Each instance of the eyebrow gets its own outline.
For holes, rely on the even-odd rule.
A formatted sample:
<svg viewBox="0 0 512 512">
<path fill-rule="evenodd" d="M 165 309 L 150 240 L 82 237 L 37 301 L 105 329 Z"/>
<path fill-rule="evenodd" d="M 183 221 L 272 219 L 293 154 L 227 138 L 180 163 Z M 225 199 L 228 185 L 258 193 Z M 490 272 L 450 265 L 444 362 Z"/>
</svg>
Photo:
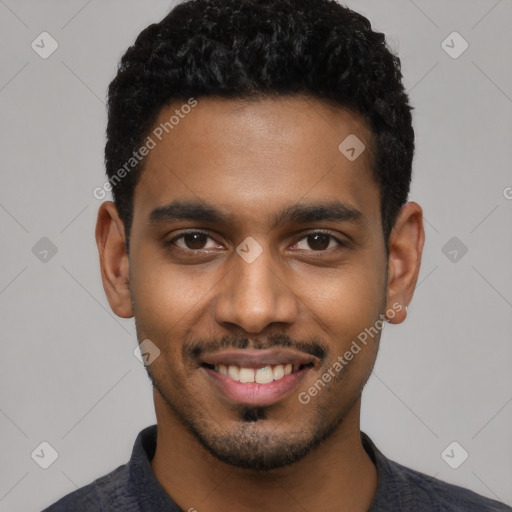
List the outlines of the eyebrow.
<svg viewBox="0 0 512 512">
<path fill-rule="evenodd" d="M 229 224 L 234 219 L 231 215 L 222 213 L 217 209 L 212 206 L 200 202 L 186 201 L 173 201 L 170 204 L 155 208 L 149 215 L 149 221 L 151 225 L 156 225 L 176 220 L 186 220 L 211 223 L 220 224 Z"/>
<path fill-rule="evenodd" d="M 327 203 L 298 204 L 287 208 L 277 215 L 273 227 L 286 224 L 297 223 L 311 223 L 321 221 L 327 221 L 350 222 L 356 223 L 361 221 L 363 217 L 362 213 L 358 210 L 338 201 Z"/>
<path fill-rule="evenodd" d="M 296 223 L 308 223 L 324 221 L 350 222 L 354 223 L 362 221 L 363 214 L 358 210 L 338 201 L 326 203 L 319 203 L 297 204 L 286 208 L 274 218 L 273 228 L 280 225 Z M 177 220 L 185 220 L 217 224 L 228 224 L 233 223 L 235 216 L 224 213 L 210 205 L 194 201 L 174 201 L 169 204 L 155 208 L 149 215 L 149 224 L 155 226 L 160 224 Z"/>
</svg>

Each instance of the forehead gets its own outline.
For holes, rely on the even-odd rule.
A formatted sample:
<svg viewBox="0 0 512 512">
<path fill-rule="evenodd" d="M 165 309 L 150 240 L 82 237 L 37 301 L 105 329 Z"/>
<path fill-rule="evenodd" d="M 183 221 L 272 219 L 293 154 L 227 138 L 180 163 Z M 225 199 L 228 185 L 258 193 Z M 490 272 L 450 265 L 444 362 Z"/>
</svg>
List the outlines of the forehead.
<svg viewBox="0 0 512 512">
<path fill-rule="evenodd" d="M 363 212 L 366 217 L 379 216 L 379 192 L 371 173 L 370 132 L 362 117 L 346 109 L 331 106 L 317 100 L 294 97 L 245 101 L 214 98 L 198 98 L 195 108 L 182 108 L 186 103 L 175 103 L 161 110 L 150 135 L 155 144 L 146 158 L 145 165 L 134 195 L 135 216 L 148 216 L 153 209 L 176 200 L 194 200 L 216 205 L 239 216 L 252 216 L 262 220 L 271 214 L 273 219 L 277 210 L 299 202 L 340 201 Z"/>
</svg>

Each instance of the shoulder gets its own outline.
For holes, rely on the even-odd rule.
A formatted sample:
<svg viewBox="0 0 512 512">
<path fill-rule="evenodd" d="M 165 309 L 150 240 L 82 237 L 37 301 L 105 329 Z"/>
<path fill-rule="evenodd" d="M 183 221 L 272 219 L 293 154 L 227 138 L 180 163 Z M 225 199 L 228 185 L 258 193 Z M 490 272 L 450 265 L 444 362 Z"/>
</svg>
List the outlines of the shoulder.
<svg viewBox="0 0 512 512">
<path fill-rule="evenodd" d="M 389 459 L 380 451 L 366 434 L 362 432 L 361 437 L 364 448 L 376 466 L 378 475 L 377 491 L 369 512 L 379 512 L 391 510 L 395 512 L 407 512 L 411 510 L 419 512 L 512 512 L 512 508 L 502 503 L 485 497 L 465 488 L 445 482 L 398 463 Z"/>
<path fill-rule="evenodd" d="M 125 493 L 127 486 L 128 476 L 127 465 L 125 464 L 85 486 L 78 489 L 66 495 L 53 504 L 43 510 L 42 512 L 104 512 L 112 510 L 122 510 L 125 505 L 128 498 Z"/>
<path fill-rule="evenodd" d="M 445 482 L 392 461 L 388 461 L 392 474 L 394 484 L 391 490 L 400 491 L 401 496 L 400 500 L 405 506 L 402 510 L 408 510 L 411 505 L 416 510 L 422 510 L 450 512 L 512 512 L 512 508 L 502 503 L 485 497 L 465 488 Z"/>
</svg>

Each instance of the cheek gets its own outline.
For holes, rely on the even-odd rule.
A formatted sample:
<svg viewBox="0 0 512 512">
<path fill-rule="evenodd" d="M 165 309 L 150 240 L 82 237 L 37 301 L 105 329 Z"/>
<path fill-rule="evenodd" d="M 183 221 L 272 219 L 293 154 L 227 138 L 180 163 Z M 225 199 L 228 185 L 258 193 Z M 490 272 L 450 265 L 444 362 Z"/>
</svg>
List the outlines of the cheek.
<svg viewBox="0 0 512 512">
<path fill-rule="evenodd" d="M 333 384 L 343 382 L 344 393 L 356 393 L 366 381 L 373 366 L 376 358 L 382 323 L 380 316 L 385 306 L 384 279 L 384 272 L 376 263 L 366 262 L 361 258 L 360 262 L 345 266 L 315 281 L 316 285 L 310 287 L 309 293 L 304 288 L 304 302 L 309 310 L 306 314 L 323 330 L 323 334 L 329 345 L 329 353 L 322 369 L 322 373 L 329 372 L 331 376 L 335 376 Z M 334 389 L 340 389 L 335 384 Z"/>
<path fill-rule="evenodd" d="M 205 306 L 209 297 L 208 290 L 212 287 L 206 285 L 204 278 L 190 276 L 191 269 L 179 270 L 160 260 L 148 250 L 146 255 L 142 251 L 131 263 L 132 267 L 131 290 L 135 304 L 135 316 L 137 327 L 137 333 L 140 340 L 148 338 L 154 342 L 163 352 L 168 354 L 174 360 L 178 359 L 182 341 L 186 334 L 197 322 L 198 316 L 204 314 Z"/>
<path fill-rule="evenodd" d="M 207 299 L 209 286 L 206 284 L 209 279 L 207 272 L 200 272 L 191 265 L 178 266 L 170 264 L 166 259 L 164 252 L 147 244 L 147 247 L 140 250 L 131 263 L 133 271 L 131 285 L 135 300 L 144 314 L 152 317 L 157 323 L 161 321 L 167 324 L 174 324 L 188 314 L 193 314 L 195 310 L 200 309 L 203 302 Z"/>
<path fill-rule="evenodd" d="M 307 283 L 300 292 L 302 301 L 318 319 L 322 321 L 334 331 L 339 334 L 354 334 L 375 322 L 385 305 L 384 274 L 375 266 L 360 264 L 347 265 L 327 274 L 317 275 L 314 280 L 303 275 L 303 282 Z"/>
</svg>

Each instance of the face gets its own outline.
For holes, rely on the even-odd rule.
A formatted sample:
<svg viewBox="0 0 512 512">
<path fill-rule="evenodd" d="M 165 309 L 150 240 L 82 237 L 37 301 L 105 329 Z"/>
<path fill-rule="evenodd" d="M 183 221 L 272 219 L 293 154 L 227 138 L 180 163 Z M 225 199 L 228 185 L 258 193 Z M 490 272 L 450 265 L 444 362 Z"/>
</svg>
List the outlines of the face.
<svg viewBox="0 0 512 512">
<path fill-rule="evenodd" d="M 118 255 L 120 274 L 127 273 L 125 283 L 130 295 L 107 291 L 113 309 L 124 317 L 134 313 L 139 341 L 150 340 L 161 352 L 146 368 L 155 387 L 156 407 L 188 430 L 196 441 L 222 461 L 243 468 L 272 469 L 299 461 L 340 426 L 359 404 L 360 394 L 372 370 L 377 353 L 383 315 L 395 304 L 405 309 L 407 297 L 397 282 L 398 271 L 391 269 L 392 287 L 388 281 L 389 270 L 381 224 L 379 190 L 370 173 L 370 138 L 367 126 L 358 115 L 310 99 L 284 98 L 246 102 L 239 100 L 203 99 L 163 137 L 150 152 L 134 195 L 134 212 L 130 240 L 130 257 Z M 351 133 L 367 146 L 357 159 L 348 159 L 337 147 Z M 155 126 L 167 122 L 179 105 L 163 109 Z M 123 227 L 110 204 L 111 218 L 123 239 Z M 361 343 L 363 333 L 376 326 L 378 331 Z"/>
</svg>

